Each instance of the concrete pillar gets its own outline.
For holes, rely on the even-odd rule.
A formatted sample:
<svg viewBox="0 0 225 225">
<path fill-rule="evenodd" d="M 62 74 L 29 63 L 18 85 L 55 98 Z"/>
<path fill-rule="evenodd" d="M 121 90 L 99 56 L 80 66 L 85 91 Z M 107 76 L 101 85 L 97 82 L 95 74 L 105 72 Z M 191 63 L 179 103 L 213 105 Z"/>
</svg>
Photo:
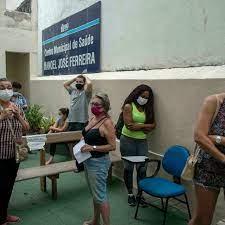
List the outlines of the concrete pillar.
<svg viewBox="0 0 225 225">
<path fill-rule="evenodd" d="M 0 0 L 0 15 L 3 15 L 6 9 L 6 0 Z"/>
<path fill-rule="evenodd" d="M 1 52 L 0 50 L 0 77 L 6 77 L 6 56 L 5 52 Z"/>
<path fill-rule="evenodd" d="M 31 16 L 32 30 L 37 30 L 38 24 L 38 0 L 32 0 L 31 3 Z"/>
<path fill-rule="evenodd" d="M 35 78 L 37 75 L 37 65 L 38 61 L 37 56 L 37 52 L 34 52 L 30 53 L 30 61 L 29 59 L 30 63 L 30 79 Z"/>
</svg>

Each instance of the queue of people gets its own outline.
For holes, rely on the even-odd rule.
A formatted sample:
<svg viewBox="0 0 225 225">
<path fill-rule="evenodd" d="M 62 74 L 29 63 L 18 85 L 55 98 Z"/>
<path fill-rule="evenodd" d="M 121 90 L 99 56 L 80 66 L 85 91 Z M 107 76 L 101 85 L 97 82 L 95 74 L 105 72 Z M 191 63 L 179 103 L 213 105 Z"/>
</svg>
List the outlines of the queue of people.
<svg viewBox="0 0 225 225">
<path fill-rule="evenodd" d="M 59 117 L 54 125 L 50 128 L 50 132 L 76 131 L 81 130 L 85 144 L 81 149 L 82 152 L 90 152 L 91 158 L 88 159 L 81 165 L 77 163 L 78 172 L 84 170 L 87 183 L 92 196 L 93 206 L 93 216 L 92 220 L 84 222 L 84 225 L 99 225 L 101 217 L 104 225 L 110 225 L 110 208 L 107 191 L 107 177 L 111 162 L 108 153 L 115 150 L 116 146 L 116 137 L 113 122 L 109 115 L 110 105 L 110 101 L 107 94 L 103 93 L 97 93 L 92 98 L 92 83 L 87 77 L 80 75 L 64 83 L 64 87 L 68 92 L 70 96 L 70 108 L 60 108 L 58 113 Z M 206 98 L 200 111 L 196 124 L 194 136 L 196 142 L 201 149 L 196 166 L 194 180 L 197 204 L 195 209 L 193 218 L 188 225 L 210 225 L 212 220 L 218 195 L 221 188 L 225 188 L 225 94 L 221 94 L 210 96 Z M 29 130 L 29 125 L 24 116 L 23 110 L 24 108 L 13 100 L 12 102 L 13 92 L 11 82 L 6 79 L 0 79 L 0 128 L 1 132 L 0 143 L 0 225 L 6 225 L 11 222 L 18 222 L 20 218 L 8 214 L 7 209 L 19 165 L 15 160 L 15 142 L 21 142 L 22 134 L 22 130 Z M 122 116 L 124 123 L 120 140 L 120 150 L 122 156 L 147 156 L 148 149 L 147 134 L 156 128 L 156 122 L 154 112 L 154 96 L 151 87 L 142 84 L 138 86 L 126 97 L 122 107 Z M 133 180 L 134 164 L 124 161 L 124 180 L 128 195 L 127 197 L 128 205 L 135 206 L 137 201 L 133 188 Z M 137 176 L 137 182 L 146 176 L 146 169 L 140 164 L 136 164 Z M 52 163 L 56 147 L 53 143 L 50 148 L 50 157 L 46 164 Z M 141 206 L 146 206 L 145 199 L 141 199 Z M 88 115 L 89 105 L 91 112 L 91 116 Z M 8 124 L 12 124 L 13 133 Z"/>
</svg>

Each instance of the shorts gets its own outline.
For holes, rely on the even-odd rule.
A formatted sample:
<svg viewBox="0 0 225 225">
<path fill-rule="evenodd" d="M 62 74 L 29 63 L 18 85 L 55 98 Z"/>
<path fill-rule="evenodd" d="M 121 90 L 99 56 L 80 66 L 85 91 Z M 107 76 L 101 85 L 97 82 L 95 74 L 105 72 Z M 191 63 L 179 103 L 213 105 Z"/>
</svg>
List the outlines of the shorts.
<svg viewBox="0 0 225 225">
<path fill-rule="evenodd" d="M 94 158 L 92 157 L 83 162 L 84 166 L 85 174 L 88 185 L 88 186 L 93 197 L 94 202 L 98 203 L 100 204 L 108 201 L 107 188 L 107 183 L 108 173 L 111 163 L 110 159 L 108 154 L 106 155 L 98 158 Z"/>
<path fill-rule="evenodd" d="M 200 163 L 196 163 L 195 169 L 194 178 L 193 180 L 195 184 L 203 187 L 207 189 L 213 189 L 219 191 L 222 187 L 225 191 L 225 173 L 218 173 L 215 171 L 208 171 L 202 166 L 202 162 Z"/>
<path fill-rule="evenodd" d="M 120 141 L 120 151 L 122 156 L 147 156 L 148 152 L 148 143 L 146 139 L 136 139 L 132 138 L 122 135 L 121 134 Z"/>
</svg>

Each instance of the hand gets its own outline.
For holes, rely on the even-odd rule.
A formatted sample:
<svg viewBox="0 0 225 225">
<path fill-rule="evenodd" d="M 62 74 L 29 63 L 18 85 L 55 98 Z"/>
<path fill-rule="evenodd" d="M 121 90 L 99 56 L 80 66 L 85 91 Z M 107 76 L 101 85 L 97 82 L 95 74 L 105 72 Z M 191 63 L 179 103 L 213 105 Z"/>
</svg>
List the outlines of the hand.
<svg viewBox="0 0 225 225">
<path fill-rule="evenodd" d="M 50 125 L 49 130 L 53 130 L 54 128 L 55 127 L 51 126 Z"/>
<path fill-rule="evenodd" d="M 15 117 L 18 118 L 20 117 L 20 111 L 18 107 L 14 105 L 12 106 L 11 107 L 12 111 Z"/>
<path fill-rule="evenodd" d="M 142 129 L 142 124 L 128 124 L 127 126 L 129 130 L 137 131 Z"/>
<path fill-rule="evenodd" d="M 1 119 L 5 119 L 11 117 L 12 117 L 13 113 L 13 110 L 9 108 L 5 108 L 5 109 L 1 111 L 0 115 Z"/>
<path fill-rule="evenodd" d="M 81 148 L 81 152 L 85 153 L 83 152 L 89 152 L 93 150 L 93 146 L 86 144 Z"/>
<path fill-rule="evenodd" d="M 127 124 L 127 128 L 130 130 L 133 130 L 135 127 L 135 125 L 133 124 Z"/>
</svg>

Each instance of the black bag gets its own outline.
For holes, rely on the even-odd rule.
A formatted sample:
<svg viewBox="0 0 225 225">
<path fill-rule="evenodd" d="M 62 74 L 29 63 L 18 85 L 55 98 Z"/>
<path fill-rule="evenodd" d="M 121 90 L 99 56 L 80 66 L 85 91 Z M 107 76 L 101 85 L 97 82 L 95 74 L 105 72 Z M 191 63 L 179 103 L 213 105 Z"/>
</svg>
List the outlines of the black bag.
<svg viewBox="0 0 225 225">
<path fill-rule="evenodd" d="M 123 112 L 121 112 L 118 118 L 116 125 L 115 124 L 116 136 L 119 140 L 122 133 L 122 129 L 124 125 L 123 114 Z"/>
</svg>

